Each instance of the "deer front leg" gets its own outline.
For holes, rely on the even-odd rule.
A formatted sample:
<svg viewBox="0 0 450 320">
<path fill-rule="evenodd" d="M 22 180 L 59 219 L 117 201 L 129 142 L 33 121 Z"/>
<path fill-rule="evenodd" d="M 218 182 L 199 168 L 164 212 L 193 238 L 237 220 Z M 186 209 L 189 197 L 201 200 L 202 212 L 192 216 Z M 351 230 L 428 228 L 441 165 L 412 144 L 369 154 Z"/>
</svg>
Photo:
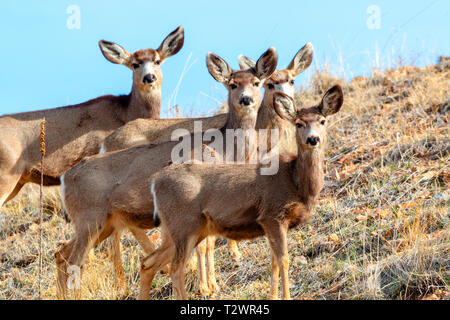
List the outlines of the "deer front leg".
<svg viewBox="0 0 450 320">
<path fill-rule="evenodd" d="M 290 295 L 289 282 L 289 258 L 286 249 L 286 253 L 285 253 L 277 260 L 281 261 L 281 269 L 283 294 L 283 299 L 285 300 L 289 300 L 291 299 Z"/>
<path fill-rule="evenodd" d="M 275 300 L 278 299 L 278 293 L 279 273 L 279 267 L 277 261 L 277 260 L 274 254 L 272 254 L 272 264 L 271 283 L 271 291 L 270 298 L 271 300 Z"/>
<path fill-rule="evenodd" d="M 208 238 L 199 243 L 196 248 L 197 259 L 198 267 L 198 287 L 200 294 L 202 297 L 206 297 L 211 295 L 211 293 L 208 286 L 208 281 L 206 269 L 207 246 L 207 242 Z"/>
<path fill-rule="evenodd" d="M 272 265 L 272 270 L 276 272 L 279 267 L 281 269 L 281 273 L 283 294 L 283 299 L 287 300 L 290 299 L 289 282 L 289 277 L 288 273 L 289 269 L 289 261 L 287 245 L 287 224 L 274 220 L 264 222 L 262 223 L 260 222 L 264 229 L 267 237 L 275 260 L 278 265 L 278 268 L 274 268 Z M 278 272 L 274 273 L 276 274 L 272 274 L 272 293 L 274 293 L 276 289 L 273 286 L 278 284 Z"/>
<path fill-rule="evenodd" d="M 215 243 L 216 237 L 214 236 L 209 236 L 206 238 L 207 246 L 207 252 L 206 250 L 207 257 L 207 276 L 208 286 L 211 292 L 211 296 L 213 297 L 215 292 L 219 291 L 219 287 L 216 281 L 215 272 L 214 252 L 215 248 Z"/>
</svg>

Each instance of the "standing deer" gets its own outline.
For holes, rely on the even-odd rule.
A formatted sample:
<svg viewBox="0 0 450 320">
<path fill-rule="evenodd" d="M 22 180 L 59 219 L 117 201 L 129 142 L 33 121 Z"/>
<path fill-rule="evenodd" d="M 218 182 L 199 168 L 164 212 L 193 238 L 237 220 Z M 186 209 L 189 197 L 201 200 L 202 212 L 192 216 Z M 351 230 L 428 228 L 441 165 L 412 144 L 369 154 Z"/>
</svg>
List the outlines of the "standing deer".
<svg viewBox="0 0 450 320">
<path fill-rule="evenodd" d="M 154 228 L 153 213 L 153 200 L 148 195 L 152 175 L 171 162 L 173 149 L 179 143 L 171 141 L 157 145 L 143 145 L 119 151 L 96 155 L 86 158 L 65 173 L 61 178 L 61 190 L 62 198 L 69 216 L 74 224 L 75 233 L 73 238 L 56 253 L 56 260 L 58 271 L 58 297 L 65 298 L 67 291 L 67 268 L 72 265 L 81 266 L 86 255 L 90 248 L 99 244 L 116 230 L 121 230 L 126 227 L 141 231 L 146 239 L 145 231 L 141 230 Z M 254 69 L 233 71 L 224 60 L 210 52 L 207 56 L 207 68 L 216 81 L 223 83 L 228 90 L 228 100 L 229 110 L 226 123 L 219 131 L 224 135 L 228 129 L 254 129 L 258 110 L 261 103 L 261 82 L 274 72 L 277 64 L 277 55 L 274 48 L 270 48 L 259 59 Z M 145 242 L 137 235 L 138 241 L 148 254 L 154 249 L 150 241 Z M 115 265 L 121 265 L 119 256 Z M 194 141 L 195 135 L 187 137 Z M 231 152 L 224 146 L 225 153 Z M 200 290 L 208 291 L 208 287 Z"/>
<path fill-rule="evenodd" d="M 276 70 L 269 78 L 264 81 L 264 96 L 261 106 L 259 110 L 255 129 L 267 129 L 267 140 L 265 143 L 269 152 L 274 146 L 271 146 L 271 129 L 277 129 L 279 133 L 278 151 L 281 153 L 286 152 L 297 154 L 297 145 L 295 137 L 295 126 L 288 121 L 278 116 L 273 105 L 273 94 L 278 91 L 284 93 L 293 98 L 295 91 L 294 85 L 295 77 L 306 70 L 311 64 L 313 57 L 313 47 L 311 43 L 306 43 L 296 54 L 286 69 Z M 209 236 L 206 240 L 199 244 L 196 249 L 200 262 L 206 261 L 206 266 L 202 266 L 199 270 L 206 270 L 206 279 L 210 288 L 217 287 L 216 283 L 214 267 L 214 258 L 215 236 Z M 241 69 L 243 70 L 251 68 L 255 66 L 255 62 L 246 56 L 240 55 L 238 58 Z M 235 240 L 229 240 L 229 246 L 232 257 L 236 261 L 241 257 Z"/>
<path fill-rule="evenodd" d="M 171 276 L 175 293 L 178 299 L 188 299 L 184 283 L 184 265 L 189 254 L 206 236 L 216 234 L 235 240 L 252 239 L 266 234 L 272 253 L 272 276 L 270 297 L 274 299 L 278 297 L 278 285 L 279 269 L 281 269 L 283 298 L 290 299 L 288 272 L 289 264 L 287 241 L 287 230 L 307 221 L 323 187 L 323 168 L 324 146 L 326 139 L 326 118 L 339 111 L 343 103 L 343 95 L 341 87 L 337 85 L 326 91 L 320 104 L 314 107 L 297 109 L 292 98 L 280 92 L 273 93 L 273 103 L 279 116 L 296 126 L 297 157 L 281 154 L 279 170 L 275 175 L 260 175 L 260 165 L 241 164 L 216 165 L 202 164 L 189 164 L 173 165 L 163 169 L 154 176 L 151 189 L 155 211 L 154 216 L 155 224 L 161 223 L 163 238 L 162 245 L 142 261 L 140 299 L 148 299 L 150 290 L 155 273 L 164 265 L 171 262 Z"/>
<path fill-rule="evenodd" d="M 273 93 L 277 91 L 284 93 L 293 98 L 295 91 L 295 77 L 306 70 L 311 64 L 313 57 L 313 45 L 307 42 L 296 54 L 286 69 L 278 70 L 268 79 L 264 83 L 264 87 L 265 91 L 263 101 L 259 111 L 256 129 L 278 129 L 280 133 L 279 142 L 279 152 L 284 152 L 297 153 L 297 148 L 295 136 L 295 127 L 288 121 L 281 118 L 276 114 L 273 102 Z M 246 69 L 254 66 L 254 61 L 247 57 L 240 55 L 238 59 L 241 68 Z M 267 141 L 268 149 L 271 149 L 270 143 L 271 139 L 269 134 Z"/>
<path fill-rule="evenodd" d="M 117 130 L 105 139 L 102 145 L 102 152 L 109 152 L 129 148 L 138 145 L 151 143 L 156 144 L 171 140 L 171 134 L 175 129 L 184 128 L 193 133 L 193 125 L 194 121 L 202 121 L 202 126 L 205 131 L 212 128 L 221 128 L 225 124 L 226 118 L 226 114 L 220 114 L 215 116 L 206 118 L 166 119 L 137 119 L 126 124 Z M 290 133 L 284 133 L 287 131 L 292 131 L 292 126 L 289 122 L 282 119 L 276 115 L 272 102 L 272 93 L 277 90 L 294 97 L 294 81 L 296 76 L 303 72 L 310 66 L 313 56 L 313 47 L 311 43 L 308 43 L 299 50 L 286 69 L 278 70 L 273 73 L 264 83 L 265 91 L 262 104 L 258 112 L 258 117 L 256 127 L 258 129 L 280 129 L 282 134 L 280 137 L 281 143 L 279 151 L 296 152 L 295 137 Z M 248 57 L 241 55 L 238 58 L 241 70 L 254 68 L 256 63 Z M 270 147 L 270 136 L 268 142 Z"/>
<path fill-rule="evenodd" d="M 312 62 L 313 48 L 312 43 L 307 43 L 296 54 L 286 69 L 278 70 L 265 80 L 263 85 L 265 89 L 263 100 L 259 110 L 255 129 L 267 129 L 268 134 L 267 141 L 268 151 L 272 148 L 271 144 L 270 129 L 278 129 L 281 133 L 279 147 L 281 152 L 296 152 L 295 133 L 294 126 L 277 115 L 274 108 L 272 95 L 275 90 L 283 92 L 294 98 L 294 78 L 308 68 Z M 137 119 L 125 125 L 106 138 L 102 145 L 102 151 L 107 152 L 128 148 L 137 145 L 169 141 L 173 130 L 183 128 L 192 133 L 194 129 L 194 121 L 202 121 L 202 127 L 205 131 L 211 128 L 221 128 L 225 123 L 227 114 L 221 114 L 207 118 L 173 119 Z M 215 237 L 211 236 L 197 246 L 197 254 L 199 265 L 200 288 L 210 288 L 211 295 L 218 286 L 215 278 L 214 265 L 214 257 Z M 124 284 L 123 268 L 121 262 L 120 241 L 122 230 L 116 230 L 110 237 L 110 246 L 111 258 L 120 281 Z M 152 248 L 142 229 L 130 228 L 132 233 L 141 243 L 145 243 L 144 248 Z M 242 55 L 238 57 L 241 70 L 255 68 L 256 64 L 253 60 Z M 236 262 L 239 258 L 240 254 L 235 240 L 229 240 L 229 247 L 231 255 Z"/>
<path fill-rule="evenodd" d="M 130 94 L 121 96 L 103 96 L 78 105 L 45 110 L 7 115 L 0 117 L 0 207 L 15 196 L 27 182 L 40 183 L 40 129 L 42 118 L 46 119 L 46 160 L 43 167 L 44 185 L 59 185 L 62 173 L 79 162 L 84 157 L 98 153 L 103 140 L 116 129 L 130 121 L 139 118 L 159 118 L 160 114 L 162 74 L 160 67 L 166 58 L 177 53 L 183 45 L 184 39 L 184 29 L 179 27 L 168 35 L 157 50 L 152 49 L 140 50 L 131 54 L 119 45 L 106 41 L 100 40 L 99 45 L 101 50 L 106 59 L 117 64 L 122 64 L 133 70 L 133 86 Z"/>
</svg>

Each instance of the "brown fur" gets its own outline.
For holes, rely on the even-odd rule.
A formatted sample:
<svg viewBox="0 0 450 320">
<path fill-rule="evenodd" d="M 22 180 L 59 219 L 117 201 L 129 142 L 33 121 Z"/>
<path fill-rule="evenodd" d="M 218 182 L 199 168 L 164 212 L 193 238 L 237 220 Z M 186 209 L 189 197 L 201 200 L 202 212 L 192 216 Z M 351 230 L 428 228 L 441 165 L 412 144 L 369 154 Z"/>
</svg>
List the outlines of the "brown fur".
<svg viewBox="0 0 450 320">
<path fill-rule="evenodd" d="M 84 160 L 66 172 L 62 179 L 64 187 L 62 195 L 68 214 L 75 226 L 75 234 L 73 239 L 57 253 L 58 277 L 58 293 L 61 298 L 66 296 L 66 269 L 68 265 L 82 265 L 84 258 L 90 247 L 100 242 L 99 238 L 107 237 L 115 230 L 121 231 L 124 227 L 148 228 L 154 227 L 153 214 L 153 201 L 148 195 L 150 186 L 151 176 L 170 162 L 172 149 L 179 142 L 167 142 L 155 146 L 143 145 L 119 151 L 89 157 Z M 246 72 L 240 71 L 232 71 L 224 61 L 212 54 L 208 54 L 208 65 L 217 61 L 222 60 L 211 73 L 214 77 L 225 84 L 229 91 L 229 100 L 230 110 L 228 114 L 226 124 L 221 130 L 238 128 L 247 129 L 253 129 L 261 99 L 260 85 L 255 87 L 255 82 L 263 80 L 274 72 L 277 60 L 276 51 L 272 48 L 262 55 L 255 70 Z M 245 93 L 251 95 L 255 102 L 249 106 L 240 105 L 240 96 Z M 229 84 L 232 80 L 239 86 L 233 90 Z"/>
<path fill-rule="evenodd" d="M 258 120 L 256 125 L 256 129 L 279 129 L 279 153 L 290 152 L 297 153 L 295 139 L 295 129 L 293 125 L 277 116 L 273 104 L 273 92 L 280 91 L 294 98 L 294 83 L 295 77 L 306 70 L 311 64 L 313 56 L 313 47 L 309 42 L 299 50 L 291 61 L 288 67 L 285 69 L 278 70 L 272 74 L 272 76 L 265 81 L 264 86 L 265 91 L 263 101 L 258 116 Z M 254 63 L 251 59 L 244 56 L 239 56 L 241 69 L 245 69 L 254 65 Z M 269 130 L 267 138 L 268 151 L 274 146 L 270 146 L 270 132 Z M 287 90 L 279 90 L 284 87 Z"/>
<path fill-rule="evenodd" d="M 203 131 L 210 129 L 217 129 L 221 128 L 225 125 L 227 118 L 227 114 L 219 114 L 212 117 L 191 118 L 169 119 L 138 119 L 130 122 L 118 129 L 106 138 L 103 143 L 103 151 L 106 152 L 124 149 L 139 145 L 151 143 L 156 144 L 172 140 L 171 139 L 172 132 L 177 129 L 186 129 L 192 134 L 194 130 L 194 121 L 201 121 Z"/>
<path fill-rule="evenodd" d="M 297 52 L 287 69 L 275 71 L 264 83 L 265 92 L 262 104 L 259 110 L 255 129 L 269 129 L 267 142 L 268 150 L 272 150 L 270 134 L 270 129 L 280 129 L 280 152 L 296 152 L 295 133 L 294 126 L 277 115 L 273 106 L 273 95 L 274 89 L 269 85 L 282 84 L 288 84 L 291 91 L 287 93 L 293 96 L 294 86 L 291 82 L 311 64 L 313 52 L 312 45 L 307 44 Z M 172 131 L 178 128 L 184 128 L 193 133 L 193 122 L 200 119 L 139 119 L 131 122 L 122 127 L 105 139 L 102 150 L 107 151 L 117 150 L 148 143 L 159 143 L 170 140 Z M 214 261 L 208 258 L 213 258 L 214 242 L 214 236 L 207 241 L 210 245 L 205 248 L 203 242 L 197 249 L 198 261 L 207 261 L 207 278 L 210 296 L 218 287 L 215 280 L 214 269 Z M 205 131 L 211 128 L 221 128 L 225 123 L 226 115 L 219 115 L 214 117 L 202 119 L 202 127 Z M 115 232 L 110 239 L 112 243 L 111 250 L 113 259 L 121 254 L 113 250 L 120 250 L 120 232 Z M 241 70 L 253 70 L 256 63 L 247 57 L 239 56 Z M 229 247 L 231 255 L 236 262 L 240 256 L 237 244 L 234 240 L 229 240 Z M 121 265 L 115 265 L 118 274 L 123 274 Z M 240 82 L 244 84 L 249 84 L 245 77 Z M 229 85 L 235 84 L 237 80 L 232 80 Z M 243 73 L 250 79 L 251 74 Z M 206 287 L 202 281 L 199 286 Z M 204 270 L 204 266 L 200 266 L 199 270 Z M 240 110 L 235 110 L 238 115 Z M 144 230 L 136 232 L 144 233 Z M 207 291 L 201 288 L 202 292 Z"/>
<path fill-rule="evenodd" d="M 250 239 L 263 235 L 267 236 L 273 255 L 273 273 L 271 297 L 277 298 L 278 268 L 281 267 L 283 284 L 283 299 L 289 299 L 287 238 L 287 230 L 305 222 L 312 213 L 313 207 L 323 187 L 323 157 L 326 132 L 322 122 L 326 116 L 338 112 L 343 102 L 342 89 L 336 85 L 325 94 L 321 104 L 316 107 L 296 110 L 293 100 L 283 93 L 274 93 L 274 105 L 280 116 L 293 124 L 302 123 L 296 131 L 296 139 L 298 151 L 297 157 L 293 160 L 281 156 L 279 170 L 274 176 L 260 175 L 258 165 L 236 165 L 184 164 L 167 167 L 157 173 L 153 178 L 152 190 L 155 206 L 155 213 L 162 221 L 163 245 L 143 260 L 141 272 L 141 286 L 140 299 L 147 299 L 153 277 L 159 266 L 170 262 L 174 290 L 178 299 L 188 299 L 184 286 L 184 267 L 186 259 L 194 247 L 208 235 L 221 235 L 235 240 Z M 318 138 L 319 144 L 307 143 L 312 138 Z"/>
<path fill-rule="evenodd" d="M 265 89 L 263 101 L 258 113 L 257 121 L 255 129 L 264 129 L 268 130 L 266 143 L 268 152 L 275 146 L 271 146 L 271 129 L 279 129 L 279 152 L 297 152 L 297 147 L 295 141 L 295 127 L 288 121 L 281 118 L 276 114 L 273 104 L 273 91 L 280 89 L 280 85 L 289 88 L 283 92 L 294 98 L 294 86 L 293 82 L 296 76 L 301 73 L 310 66 L 313 54 L 313 48 L 311 44 L 307 44 L 299 50 L 292 60 L 287 69 L 277 70 L 264 82 L 264 89 Z M 202 247 L 203 243 L 197 247 L 197 253 L 201 252 L 209 257 L 206 259 L 207 267 L 207 277 L 209 284 L 208 286 L 216 290 L 218 286 L 215 283 L 215 279 L 213 254 L 215 238 L 211 235 L 207 242 L 209 244 L 206 249 Z M 251 59 L 241 55 L 239 59 L 240 66 L 242 70 L 253 68 L 255 64 Z M 231 255 L 236 262 L 240 256 L 236 241 L 229 239 L 229 247 Z"/>
<path fill-rule="evenodd" d="M 116 129 L 128 122 L 141 117 L 154 118 L 159 117 L 161 97 L 160 87 L 142 86 L 142 79 L 136 76 L 137 72 L 133 72 L 133 87 L 131 93 L 125 96 L 103 96 L 77 105 L 45 110 L 7 115 L 0 117 L 0 206 L 15 196 L 26 182 L 40 183 L 40 128 L 42 119 L 45 118 L 46 140 L 46 156 L 43 171 L 45 185 L 56 185 L 62 173 L 79 162 L 84 157 L 98 153 L 103 140 Z M 107 59 L 115 63 L 121 63 L 127 65 L 132 63 L 131 55 L 118 45 L 105 41 L 100 41 L 100 48 Z M 104 46 L 115 49 L 119 48 L 123 57 L 129 57 L 122 61 L 113 55 L 118 53 L 112 50 L 106 51 Z M 138 51 L 140 55 L 148 56 L 152 49 Z M 184 30 L 179 28 L 176 34 L 180 37 Z"/>
</svg>

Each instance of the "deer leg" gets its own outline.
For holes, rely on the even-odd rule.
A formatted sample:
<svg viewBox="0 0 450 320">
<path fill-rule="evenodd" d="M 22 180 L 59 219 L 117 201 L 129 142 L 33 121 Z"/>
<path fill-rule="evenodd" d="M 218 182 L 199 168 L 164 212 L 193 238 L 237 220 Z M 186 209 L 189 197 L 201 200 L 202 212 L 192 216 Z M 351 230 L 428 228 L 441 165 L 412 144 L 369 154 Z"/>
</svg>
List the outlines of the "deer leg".
<svg viewBox="0 0 450 320">
<path fill-rule="evenodd" d="M 185 286 L 185 274 L 184 269 L 187 259 L 197 243 L 199 239 L 197 235 L 190 235 L 186 240 L 188 241 L 176 241 L 175 245 L 176 249 L 174 257 L 171 264 L 171 275 L 173 287 L 175 294 L 177 300 L 187 300 L 188 297 Z"/>
<path fill-rule="evenodd" d="M 272 252 L 281 271 L 282 284 L 283 294 L 283 299 L 290 299 L 289 284 L 289 277 L 288 273 L 289 269 L 289 261 L 287 245 L 287 225 L 272 220 L 265 223 L 260 222 L 264 229 L 270 245 Z M 278 278 L 278 274 L 272 274 L 272 286 L 277 285 L 278 280 L 274 277 Z M 276 289 L 272 287 L 270 292 L 274 293 Z"/>
<path fill-rule="evenodd" d="M 24 185 L 19 183 L 20 179 L 20 176 L 16 175 L 10 176 L 12 175 L 7 175 L 5 176 L 0 178 L 0 208 L 8 201 L 15 197 L 22 187 Z"/>
<path fill-rule="evenodd" d="M 167 237 L 163 231 L 163 240 L 161 246 L 154 251 L 149 255 L 143 259 L 141 266 L 140 279 L 140 290 L 138 298 L 140 300 L 148 300 L 150 297 L 150 290 L 152 286 L 152 282 L 155 275 L 157 271 L 168 263 L 172 258 L 174 254 L 175 250 L 174 244 L 168 236 Z"/>
<path fill-rule="evenodd" d="M 229 240 L 228 244 L 232 259 L 236 262 L 238 262 L 241 257 L 241 255 L 238 248 L 237 243 L 237 241 L 233 240 Z"/>
<path fill-rule="evenodd" d="M 207 242 L 208 238 L 206 238 L 197 245 L 196 249 L 198 268 L 198 287 L 200 294 L 202 297 L 206 297 L 211 295 L 211 293 L 208 286 L 208 281 L 206 269 L 206 261 L 205 261 L 207 256 L 206 251 L 207 253 Z"/>
<path fill-rule="evenodd" d="M 58 299 L 66 299 L 68 289 L 75 290 L 75 296 L 80 297 L 81 270 L 81 263 L 87 251 L 87 237 L 80 237 L 73 239 L 62 247 L 55 255 L 58 273 L 57 278 L 57 295 Z"/>
<path fill-rule="evenodd" d="M 135 238 L 141 246 L 146 254 L 149 255 L 155 250 L 155 247 L 148 237 L 146 233 L 146 230 L 134 227 L 129 227 L 130 230 Z"/>
<path fill-rule="evenodd" d="M 94 244 L 97 245 L 111 234 L 113 230 L 109 224 L 101 229 L 97 226 L 102 224 L 97 221 L 87 222 L 83 221 L 84 224 L 75 224 L 75 237 L 67 244 L 55 255 L 58 268 L 58 277 L 57 281 L 58 297 L 65 300 L 67 294 L 68 284 L 72 287 L 75 297 L 79 299 L 81 292 L 81 268 L 87 254 Z"/>
<path fill-rule="evenodd" d="M 57 269 L 57 298 L 61 300 L 66 299 L 67 293 L 67 280 L 68 278 L 67 269 L 69 266 L 68 261 L 74 244 L 74 240 L 72 240 L 68 243 L 63 245 L 61 249 L 55 254 L 55 258 Z"/>
<path fill-rule="evenodd" d="M 146 255 L 150 255 L 154 250 L 155 252 L 155 247 L 153 243 L 149 238 L 147 234 L 146 230 L 140 228 L 134 227 L 129 227 L 130 230 L 135 238 L 141 246 L 146 254 Z M 165 266 L 160 269 L 164 273 L 169 273 L 169 266 Z"/>
<path fill-rule="evenodd" d="M 277 260 L 274 254 L 272 254 L 272 263 L 271 282 L 271 288 L 270 299 L 272 300 L 276 300 L 278 297 L 278 292 L 279 272 L 279 267 L 277 261 Z"/>
<path fill-rule="evenodd" d="M 124 271 L 122 263 L 121 254 L 121 230 L 114 230 L 109 239 L 110 254 L 110 258 L 112 261 L 114 268 L 115 280 L 115 284 L 117 288 L 125 288 L 126 284 Z"/>
<path fill-rule="evenodd" d="M 213 295 L 210 296 L 213 296 L 215 292 L 219 291 L 219 287 L 216 281 L 215 272 L 215 270 L 214 265 L 215 267 L 214 257 L 215 243 L 216 237 L 214 236 L 209 236 L 206 238 L 207 248 L 207 276 L 208 286 Z"/>
<path fill-rule="evenodd" d="M 5 203 L 13 199 L 20 191 L 24 185 L 24 183 L 22 183 L 18 182 L 14 189 L 10 194 L 6 200 L 5 199 Z"/>
<path fill-rule="evenodd" d="M 89 244 L 90 240 L 88 237 L 83 237 L 76 239 L 70 256 L 68 262 L 69 268 L 73 268 L 73 274 L 70 276 L 76 278 L 73 281 L 75 285 L 71 288 L 68 288 L 73 290 L 74 294 L 74 299 L 81 300 L 81 270 L 83 262 L 88 253 L 90 248 Z"/>
</svg>

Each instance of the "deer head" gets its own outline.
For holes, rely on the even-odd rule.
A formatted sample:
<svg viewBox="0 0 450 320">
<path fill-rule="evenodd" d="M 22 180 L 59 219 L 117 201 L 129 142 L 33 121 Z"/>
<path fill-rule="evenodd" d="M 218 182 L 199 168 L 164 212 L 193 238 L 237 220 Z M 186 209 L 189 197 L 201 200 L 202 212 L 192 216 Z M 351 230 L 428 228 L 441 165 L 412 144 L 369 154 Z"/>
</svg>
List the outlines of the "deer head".
<svg viewBox="0 0 450 320">
<path fill-rule="evenodd" d="M 339 85 L 335 85 L 325 93 L 320 104 L 313 107 L 303 107 L 299 109 L 295 106 L 294 100 L 289 96 L 281 92 L 275 92 L 273 95 L 273 104 L 277 113 L 280 117 L 293 123 L 297 127 L 296 134 L 297 144 L 300 150 L 305 151 L 320 148 L 324 145 L 326 138 L 326 118 L 331 115 L 337 113 L 340 109 L 343 103 L 343 94 L 342 89 Z"/>
<path fill-rule="evenodd" d="M 275 49 L 272 47 L 263 53 L 254 66 L 245 70 L 232 70 L 226 62 L 218 56 L 212 53 L 208 53 L 206 61 L 208 69 L 210 73 L 216 81 L 223 83 L 229 92 L 228 99 L 229 109 L 242 117 L 250 116 L 256 117 L 261 101 L 261 89 L 263 81 L 272 75 L 276 68 L 277 62 L 277 54 Z"/>
<path fill-rule="evenodd" d="M 154 90 L 161 90 L 162 76 L 161 66 L 167 57 L 174 55 L 182 48 L 184 41 L 184 28 L 178 27 L 165 38 L 157 50 L 151 49 L 138 50 L 132 54 L 119 45 L 108 41 L 103 40 L 99 41 L 99 45 L 102 52 L 106 59 L 113 63 L 125 65 L 133 71 L 133 87 L 138 89 L 142 92 L 150 92 Z"/>
<path fill-rule="evenodd" d="M 295 77 L 306 70 L 311 64 L 313 56 L 313 47 L 311 43 L 308 43 L 300 49 L 294 57 L 286 69 L 278 70 L 273 73 L 264 83 L 265 92 L 264 97 L 265 102 L 270 103 L 273 101 L 273 92 L 279 91 L 293 97 L 294 97 L 295 85 Z M 255 66 L 255 62 L 251 59 L 241 54 L 238 59 L 241 70 L 252 68 Z"/>
</svg>

